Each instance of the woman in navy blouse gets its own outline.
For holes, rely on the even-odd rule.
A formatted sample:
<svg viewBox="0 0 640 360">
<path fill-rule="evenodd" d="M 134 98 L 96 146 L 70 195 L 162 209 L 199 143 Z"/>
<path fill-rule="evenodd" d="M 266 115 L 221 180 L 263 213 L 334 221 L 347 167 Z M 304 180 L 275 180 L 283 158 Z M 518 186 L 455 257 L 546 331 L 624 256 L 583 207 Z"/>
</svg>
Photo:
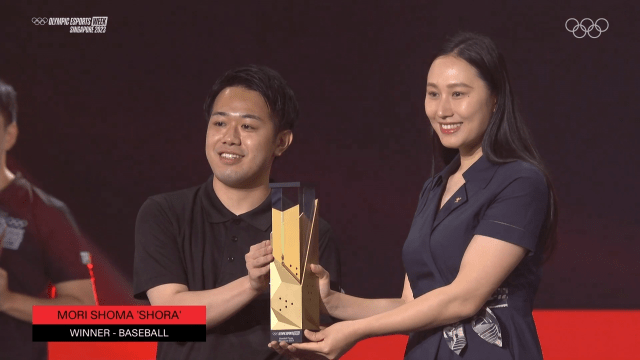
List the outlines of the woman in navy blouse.
<svg viewBox="0 0 640 360">
<path fill-rule="evenodd" d="M 304 332 L 312 342 L 292 345 L 271 343 L 270 347 L 295 357 L 302 356 L 309 351 L 333 359 L 343 354 L 361 339 L 388 334 L 410 333 L 404 359 L 543 359 L 532 313 L 533 302 L 540 280 L 542 263 L 554 247 L 557 215 L 556 200 L 551 184 L 523 121 L 517 111 L 504 60 L 489 37 L 462 32 L 447 42 L 431 64 L 427 78 L 425 110 L 435 133 L 434 139 L 436 151 L 448 165 L 425 183 L 403 252 L 406 277 L 401 299 L 363 299 L 331 291 L 328 286 L 329 276 L 319 265 L 311 268 L 320 278 L 322 298 L 327 311 L 333 316 L 345 320 L 319 332 Z"/>
</svg>

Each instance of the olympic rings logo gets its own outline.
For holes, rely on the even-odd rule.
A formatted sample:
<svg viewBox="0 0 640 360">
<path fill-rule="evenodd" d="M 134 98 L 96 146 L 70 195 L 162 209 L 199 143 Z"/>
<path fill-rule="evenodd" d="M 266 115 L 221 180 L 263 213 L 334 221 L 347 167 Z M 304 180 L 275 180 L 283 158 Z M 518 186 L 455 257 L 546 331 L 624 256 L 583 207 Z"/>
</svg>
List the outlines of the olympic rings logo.
<svg viewBox="0 0 640 360">
<path fill-rule="evenodd" d="M 574 18 L 569 18 L 565 23 L 565 28 L 570 32 L 577 38 L 583 38 L 588 34 L 592 38 L 598 38 L 604 32 L 608 30 L 609 24 L 607 20 L 603 18 L 598 19 L 594 22 L 590 18 L 586 18 L 579 22 Z M 606 28 L 602 29 L 597 23 L 602 20 L 606 23 Z M 573 20 L 576 24 L 571 29 L 568 27 L 568 23 Z M 598 31 L 597 36 L 592 36 L 590 32 L 594 29 Z M 591 23 L 588 28 L 582 24 L 586 21 Z M 582 36 L 578 36 L 576 32 L 579 28 L 582 32 Z"/>
<path fill-rule="evenodd" d="M 45 25 L 47 23 L 48 19 L 46 17 L 42 18 L 38 18 L 34 17 L 32 19 L 32 23 L 36 25 Z"/>
</svg>

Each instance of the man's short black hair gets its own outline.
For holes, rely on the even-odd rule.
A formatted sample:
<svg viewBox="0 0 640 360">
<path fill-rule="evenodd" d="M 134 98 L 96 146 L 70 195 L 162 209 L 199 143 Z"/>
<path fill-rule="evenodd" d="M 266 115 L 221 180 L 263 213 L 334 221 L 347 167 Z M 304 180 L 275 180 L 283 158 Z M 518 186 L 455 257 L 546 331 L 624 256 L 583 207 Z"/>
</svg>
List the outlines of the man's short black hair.
<svg viewBox="0 0 640 360">
<path fill-rule="evenodd" d="M 265 66 L 250 65 L 229 71 L 216 81 L 209 93 L 204 104 L 204 114 L 207 121 L 210 119 L 214 102 L 220 92 L 229 87 L 239 87 L 255 91 L 261 94 L 267 104 L 276 126 L 277 132 L 285 130 L 292 130 L 299 115 L 299 108 L 293 92 L 279 73 Z"/>
<path fill-rule="evenodd" d="M 5 127 L 17 121 L 17 95 L 13 87 L 0 79 L 0 114 L 3 118 Z"/>
</svg>

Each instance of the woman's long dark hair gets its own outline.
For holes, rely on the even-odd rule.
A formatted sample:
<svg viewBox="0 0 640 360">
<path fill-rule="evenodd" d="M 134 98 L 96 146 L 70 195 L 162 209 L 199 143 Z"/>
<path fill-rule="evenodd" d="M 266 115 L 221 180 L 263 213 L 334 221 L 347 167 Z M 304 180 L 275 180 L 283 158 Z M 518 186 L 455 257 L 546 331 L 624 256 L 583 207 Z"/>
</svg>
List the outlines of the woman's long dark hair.
<svg viewBox="0 0 640 360">
<path fill-rule="evenodd" d="M 517 109 L 516 101 L 511 88 L 505 60 L 490 38 L 478 34 L 462 32 L 449 39 L 433 59 L 447 55 L 452 55 L 465 61 L 475 68 L 478 75 L 487 85 L 491 93 L 497 99 L 495 112 L 493 113 L 483 138 L 482 145 L 483 155 L 493 163 L 505 163 L 517 160 L 522 160 L 535 166 L 544 174 L 549 191 L 549 197 L 547 217 L 542 229 L 541 246 L 546 259 L 550 258 L 557 242 L 557 222 L 558 216 L 557 199 L 549 176 L 533 143 L 531 135 Z M 432 175 L 436 160 L 436 155 L 443 164 L 448 164 L 457 154 L 458 150 L 445 148 L 432 130 L 432 141 L 434 145 Z"/>
</svg>

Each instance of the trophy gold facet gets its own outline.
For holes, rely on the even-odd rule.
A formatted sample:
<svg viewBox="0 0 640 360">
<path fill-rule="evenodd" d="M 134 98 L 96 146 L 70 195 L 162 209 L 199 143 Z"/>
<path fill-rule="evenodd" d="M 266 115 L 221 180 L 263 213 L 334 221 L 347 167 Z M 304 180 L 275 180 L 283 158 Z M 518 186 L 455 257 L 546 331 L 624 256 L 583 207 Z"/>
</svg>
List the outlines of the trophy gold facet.
<svg viewBox="0 0 640 360">
<path fill-rule="evenodd" d="M 272 202 L 272 231 L 271 238 L 274 260 L 270 265 L 270 303 L 271 325 L 271 341 L 284 341 L 290 343 L 299 343 L 303 341 L 303 330 L 319 330 L 319 280 L 310 268 L 310 264 L 318 264 L 319 258 L 317 202 L 314 187 L 295 182 L 293 183 L 270 183 Z M 297 191 L 297 203 L 282 195 L 288 192 L 293 192 L 295 201 L 295 191 Z"/>
</svg>

